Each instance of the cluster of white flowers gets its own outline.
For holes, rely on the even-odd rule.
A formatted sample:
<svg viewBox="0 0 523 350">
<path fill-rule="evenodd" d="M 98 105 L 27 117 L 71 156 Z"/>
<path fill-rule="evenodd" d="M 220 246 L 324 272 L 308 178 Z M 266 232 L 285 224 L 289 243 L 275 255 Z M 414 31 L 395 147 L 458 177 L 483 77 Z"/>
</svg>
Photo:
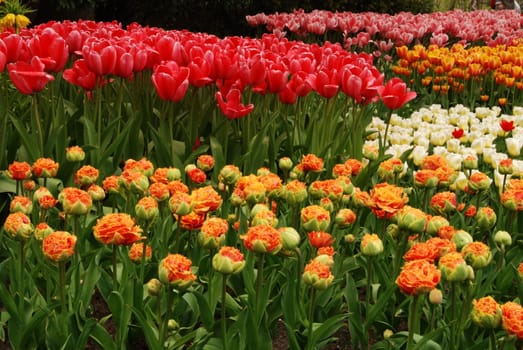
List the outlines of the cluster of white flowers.
<svg viewBox="0 0 523 350">
<path fill-rule="evenodd" d="M 496 184 L 501 176 L 497 170 L 501 160 L 509 158 L 516 158 L 520 156 L 523 145 L 523 107 L 515 107 L 511 115 L 503 114 L 499 107 L 478 107 L 473 111 L 462 105 L 457 105 L 449 109 L 444 109 L 438 103 L 429 107 L 425 107 L 411 114 L 410 118 L 403 118 L 393 113 L 391 118 L 387 140 L 389 144 L 385 153 L 398 157 L 406 151 L 412 150 L 409 158 L 417 167 L 428 154 L 435 154 L 443 156 L 447 159 L 449 165 L 458 171 L 462 170 L 462 161 L 469 156 L 474 156 L 490 166 L 494 171 Z M 386 125 L 382 119 L 376 116 L 368 127 L 368 131 L 375 131 L 366 141 L 364 147 L 377 147 L 379 143 L 379 136 L 383 137 Z M 513 175 L 523 176 L 523 160 L 513 159 Z M 498 152 L 494 141 L 499 137 L 504 137 L 507 153 Z M 515 124 L 510 136 L 500 126 L 501 119 Z M 462 129 L 463 135 L 458 137 Z"/>
</svg>

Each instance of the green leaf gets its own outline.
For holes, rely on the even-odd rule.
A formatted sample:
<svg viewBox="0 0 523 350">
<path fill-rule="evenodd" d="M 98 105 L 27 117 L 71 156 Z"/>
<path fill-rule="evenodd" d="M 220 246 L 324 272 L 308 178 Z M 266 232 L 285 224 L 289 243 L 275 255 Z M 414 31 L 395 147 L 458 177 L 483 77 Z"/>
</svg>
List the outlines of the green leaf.
<svg viewBox="0 0 523 350">
<path fill-rule="evenodd" d="M 111 335 L 108 332 L 100 323 L 96 323 L 96 324 L 92 331 L 90 335 L 93 340 L 97 343 L 105 350 L 117 350 L 117 348 L 115 344 L 112 339 Z"/>
<path fill-rule="evenodd" d="M 22 122 L 22 121 L 17 118 L 13 116 L 10 116 L 11 121 L 16 129 L 17 133 L 21 140 L 22 144 L 27 152 L 30 158 L 28 161 L 32 162 L 36 160 L 36 159 L 40 157 L 39 147 L 37 143 L 37 138 L 29 134 L 26 127 Z"/>
<path fill-rule="evenodd" d="M 150 350 L 163 350 L 163 346 L 160 343 L 158 337 L 158 331 L 153 321 L 147 319 L 143 311 L 135 307 L 132 307 L 132 311 L 136 319 L 138 324 L 141 328 L 144 334 L 147 345 Z"/>
<path fill-rule="evenodd" d="M 331 337 L 336 331 L 344 325 L 343 320 L 348 316 L 345 314 L 339 314 L 332 317 L 321 323 L 319 327 L 313 329 L 312 336 L 312 344 L 316 344 Z"/>
<path fill-rule="evenodd" d="M 195 291 L 190 294 L 197 298 L 196 299 L 198 304 L 199 310 L 199 316 L 202 322 L 206 329 L 212 330 L 214 326 L 214 314 L 211 310 L 209 306 L 207 298 L 201 293 L 197 291 Z"/>
</svg>

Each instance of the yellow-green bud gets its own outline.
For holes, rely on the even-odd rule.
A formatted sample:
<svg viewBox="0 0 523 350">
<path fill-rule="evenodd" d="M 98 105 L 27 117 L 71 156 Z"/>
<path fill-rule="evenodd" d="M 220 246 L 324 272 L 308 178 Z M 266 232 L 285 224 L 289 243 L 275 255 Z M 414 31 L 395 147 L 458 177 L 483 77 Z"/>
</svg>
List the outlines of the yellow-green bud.
<svg viewBox="0 0 523 350">
<path fill-rule="evenodd" d="M 152 296 L 158 296 L 162 287 L 162 285 L 161 281 L 155 278 L 152 278 L 147 282 L 146 286 L 148 294 Z"/>
<path fill-rule="evenodd" d="M 506 231 L 500 230 L 495 233 L 494 238 L 494 242 L 495 242 L 497 246 L 501 247 L 510 246 L 512 243 L 512 238 L 510 234 Z"/>
<path fill-rule="evenodd" d="M 430 303 L 434 305 L 438 305 L 442 303 L 443 299 L 442 291 L 436 287 L 429 292 L 429 299 Z"/>
<path fill-rule="evenodd" d="M 455 244 L 457 249 L 459 250 L 467 244 L 473 242 L 473 237 L 467 231 L 463 230 L 457 230 L 454 234 L 451 239 L 454 243 Z"/>
<path fill-rule="evenodd" d="M 292 169 L 293 165 L 293 164 L 292 160 L 288 157 L 281 157 L 278 164 L 280 169 L 286 171 Z"/>
<path fill-rule="evenodd" d="M 376 256 L 382 253 L 384 249 L 383 243 L 381 239 L 379 238 L 377 234 L 365 234 L 362 239 L 360 247 L 360 249 L 363 255 L 368 256 Z"/>
</svg>

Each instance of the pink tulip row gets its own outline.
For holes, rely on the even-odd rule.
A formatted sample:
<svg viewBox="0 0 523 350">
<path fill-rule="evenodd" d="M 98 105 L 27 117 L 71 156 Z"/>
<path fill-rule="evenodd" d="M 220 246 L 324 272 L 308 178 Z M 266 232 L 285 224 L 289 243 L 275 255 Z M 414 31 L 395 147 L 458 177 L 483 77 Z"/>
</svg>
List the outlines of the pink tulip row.
<svg viewBox="0 0 523 350">
<path fill-rule="evenodd" d="M 54 74 L 62 73 L 64 80 L 89 92 L 113 80 L 107 78 L 119 77 L 131 82 L 134 74 L 145 71 L 152 72 L 152 82 L 161 100 L 181 101 L 190 86 L 197 88 L 212 86 L 218 90 L 215 95 L 218 105 L 226 117 L 233 119 L 247 115 L 254 109 L 253 104 L 242 104 L 243 92 L 248 89 L 260 95 L 271 94 L 277 95 L 282 103 L 293 104 L 298 98 L 314 92 L 325 98 L 331 98 L 342 92 L 363 104 L 375 102 L 382 97 L 380 93 L 384 88 L 384 75 L 375 67 L 371 56 L 363 53 L 352 53 L 345 50 L 338 44 L 327 43 L 320 45 L 291 41 L 268 33 L 259 39 L 236 37 L 219 38 L 208 34 L 183 31 L 171 31 L 133 24 L 125 28 L 116 22 L 66 21 L 48 23 L 24 30 L 17 34 L 6 32 L 0 34 L 0 71 L 6 66 L 13 84 L 22 94 L 32 94 L 43 90 L 48 82 L 54 80 Z"/>
<path fill-rule="evenodd" d="M 247 16 L 248 23 L 252 26 L 264 26 L 268 31 L 282 36 L 289 32 L 299 36 L 305 36 L 310 34 L 323 35 L 329 32 L 338 32 L 343 34 L 346 45 L 350 47 L 354 45 L 363 47 L 373 41 L 379 46 L 386 46 L 391 43 L 397 46 L 414 44 L 428 38 L 431 44 L 442 46 L 446 45 L 449 41 L 458 41 L 465 44 L 481 41 L 489 45 L 508 44 L 523 37 L 522 17 L 514 11 L 491 11 L 481 10 L 469 12 L 464 12 L 460 10 L 445 12 L 437 12 L 425 14 L 415 14 L 404 12 L 393 15 L 370 12 L 361 13 L 343 12 L 331 12 L 323 10 L 317 10 L 307 13 L 300 9 L 290 13 L 277 13 L 268 15 L 261 13 L 251 16 Z"/>
</svg>

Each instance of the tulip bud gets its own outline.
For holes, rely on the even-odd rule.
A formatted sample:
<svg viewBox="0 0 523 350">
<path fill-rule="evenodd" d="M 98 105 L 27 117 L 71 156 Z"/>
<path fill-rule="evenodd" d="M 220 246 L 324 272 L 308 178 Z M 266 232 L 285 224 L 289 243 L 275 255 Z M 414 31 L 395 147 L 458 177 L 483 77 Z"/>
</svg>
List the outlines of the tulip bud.
<svg viewBox="0 0 523 350">
<path fill-rule="evenodd" d="M 445 280 L 452 282 L 462 282 L 468 279 L 469 275 L 469 271 L 466 263 L 464 259 L 460 253 L 456 252 L 451 252 L 442 256 L 439 260 L 438 266 L 441 272 L 441 277 Z"/>
<path fill-rule="evenodd" d="M 500 161 L 498 165 L 498 170 L 500 174 L 505 175 L 511 174 L 514 172 L 514 168 L 512 159 L 511 158 L 507 158 Z"/>
<path fill-rule="evenodd" d="M 4 223 L 4 229 L 7 234 L 13 238 L 23 240 L 27 240 L 33 232 L 33 226 L 28 216 L 21 212 L 16 212 L 8 215 Z"/>
<path fill-rule="evenodd" d="M 477 156 L 473 155 L 469 155 L 467 156 L 466 156 L 462 163 L 464 169 L 470 170 L 471 169 L 477 169 L 478 167 L 478 160 Z"/>
<path fill-rule="evenodd" d="M 135 206 L 136 217 L 142 220 L 148 221 L 152 221 L 159 216 L 159 209 L 158 202 L 154 198 L 150 197 L 144 197 L 139 200 Z"/>
<path fill-rule="evenodd" d="M 158 296 L 162 287 L 162 285 L 161 281 L 155 278 L 152 278 L 146 283 L 146 287 L 149 295 L 154 296 Z"/>
<path fill-rule="evenodd" d="M 212 265 L 215 270 L 225 275 L 232 274 L 236 274 L 240 272 L 244 268 L 245 264 L 245 260 L 243 255 L 237 248 L 225 246 L 221 248 L 219 252 L 215 254 L 212 260 Z"/>
<path fill-rule="evenodd" d="M 279 230 L 281 238 L 282 245 L 282 249 L 287 251 L 295 249 L 299 244 L 301 239 L 300 235 L 297 231 L 297 230 L 292 227 L 280 227 Z"/>
<path fill-rule="evenodd" d="M 35 228 L 34 235 L 37 240 L 41 241 L 51 233 L 54 232 L 54 229 L 50 227 L 47 223 L 43 222 L 41 223 L 39 223 Z"/>
<path fill-rule="evenodd" d="M 491 296 L 488 296 L 473 300 L 473 307 L 472 311 L 471 316 L 472 321 L 478 326 L 483 328 L 494 329 L 498 327 L 501 323 L 502 317 L 502 313 L 501 308 L 497 302 Z"/>
<path fill-rule="evenodd" d="M 85 153 L 83 149 L 79 146 L 73 146 L 66 148 L 66 160 L 70 162 L 80 162 L 84 160 L 85 158 Z"/>
<path fill-rule="evenodd" d="M 170 331 L 174 331 L 178 329 L 179 328 L 179 324 L 173 319 L 169 319 L 167 325 L 168 330 Z"/>
<path fill-rule="evenodd" d="M 512 238 L 509 232 L 500 230 L 495 233 L 494 237 L 494 241 L 498 247 L 502 247 L 509 246 L 512 244 Z"/>
<path fill-rule="evenodd" d="M 293 164 L 292 160 L 288 157 L 281 157 L 278 163 L 280 169 L 286 171 L 292 169 L 293 165 Z"/>
<path fill-rule="evenodd" d="M 105 199 L 105 193 L 104 189 L 100 186 L 95 184 L 92 184 L 88 187 L 87 192 L 91 197 L 93 201 L 97 202 L 101 201 Z"/>
<path fill-rule="evenodd" d="M 303 228 L 307 231 L 326 231 L 330 224 L 330 213 L 326 210 L 320 206 L 316 205 L 309 205 L 311 206 L 304 207 L 301 211 L 301 220 Z"/>
<path fill-rule="evenodd" d="M 352 234 L 346 234 L 344 237 L 345 242 L 350 244 L 353 243 L 356 239 L 354 235 Z"/>
<path fill-rule="evenodd" d="M 466 245 L 472 242 L 473 242 L 473 237 L 467 231 L 461 230 L 456 230 L 451 239 L 455 244 L 457 249 L 460 250 Z"/>
<path fill-rule="evenodd" d="M 347 228 L 351 225 L 356 221 L 356 214 L 351 209 L 345 208 L 343 208 L 339 210 L 335 216 L 335 223 L 338 227 L 343 228 Z"/>
<path fill-rule="evenodd" d="M 492 258 L 492 253 L 487 245 L 481 242 L 476 241 L 467 244 L 462 248 L 461 252 L 466 261 L 475 269 L 483 268 L 487 266 L 491 262 Z"/>
<path fill-rule="evenodd" d="M 237 167 L 233 165 L 225 165 L 220 171 L 218 177 L 219 182 L 221 182 L 227 185 L 234 185 L 238 180 L 241 176 L 242 174 L 238 167 Z"/>
<path fill-rule="evenodd" d="M 391 237 L 394 238 L 398 237 L 399 232 L 399 228 L 397 224 L 389 224 L 386 229 L 386 233 Z"/>
<path fill-rule="evenodd" d="M 493 228 L 496 223 L 497 217 L 495 212 L 492 208 L 488 207 L 482 207 L 477 212 L 475 217 L 477 226 L 481 229 L 484 230 L 488 230 L 492 228 Z"/>
<path fill-rule="evenodd" d="M 427 218 L 427 214 L 425 214 L 422 210 L 409 206 L 405 206 L 397 212 L 393 217 L 397 224 L 400 229 L 409 230 L 407 231 L 420 233 L 424 231 Z"/>
<path fill-rule="evenodd" d="M 197 158 L 196 165 L 199 169 L 200 169 L 205 172 L 207 172 L 213 169 L 214 165 L 214 158 L 210 155 L 201 155 Z"/>
<path fill-rule="evenodd" d="M 438 235 L 438 232 L 440 228 L 445 226 L 449 226 L 449 221 L 445 218 L 442 216 L 433 216 L 428 219 L 426 230 L 426 231 L 429 235 L 434 236 Z"/>
<path fill-rule="evenodd" d="M 365 234 L 362 239 L 360 247 L 360 249 L 363 255 L 368 256 L 376 256 L 382 253 L 384 249 L 383 243 L 381 239 L 379 238 L 377 234 Z"/>
<path fill-rule="evenodd" d="M 302 278 L 304 283 L 311 286 L 316 289 L 320 290 L 324 290 L 328 288 L 333 282 L 334 278 L 328 265 L 316 260 L 312 260 L 309 264 L 306 265 L 303 273 Z"/>
<path fill-rule="evenodd" d="M 431 304 L 435 305 L 439 305 L 442 303 L 443 299 L 442 291 L 436 287 L 429 292 L 429 300 Z"/>
</svg>

